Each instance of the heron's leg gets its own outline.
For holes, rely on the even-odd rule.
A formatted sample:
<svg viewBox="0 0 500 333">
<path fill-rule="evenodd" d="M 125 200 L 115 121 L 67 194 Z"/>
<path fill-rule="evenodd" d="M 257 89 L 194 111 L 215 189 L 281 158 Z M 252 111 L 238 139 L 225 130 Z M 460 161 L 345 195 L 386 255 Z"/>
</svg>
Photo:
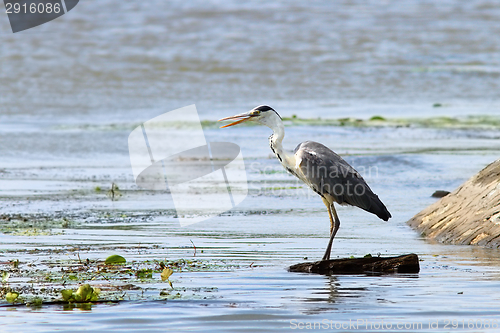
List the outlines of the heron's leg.
<svg viewBox="0 0 500 333">
<path fill-rule="evenodd" d="M 328 208 L 329 213 L 331 222 L 332 224 L 332 213 L 334 218 L 334 222 L 333 231 L 331 231 L 330 239 L 324 255 L 322 259 L 323 260 L 330 260 L 331 246 L 332 248 L 333 241 L 336 234 L 340 226 L 340 221 L 337 214 L 334 206 L 333 202 Z"/>
<path fill-rule="evenodd" d="M 329 203 L 326 199 L 322 197 L 324 203 L 327 208 L 330 220 L 330 236 L 333 231 L 334 227 L 334 220 L 332 216 L 332 213 L 330 207 L 332 204 Z"/>
</svg>

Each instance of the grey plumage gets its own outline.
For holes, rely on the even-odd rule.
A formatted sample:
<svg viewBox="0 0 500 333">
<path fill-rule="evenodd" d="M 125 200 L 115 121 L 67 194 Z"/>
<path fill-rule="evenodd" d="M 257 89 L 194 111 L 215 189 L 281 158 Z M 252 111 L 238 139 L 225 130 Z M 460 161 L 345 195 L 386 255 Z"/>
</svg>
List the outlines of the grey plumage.
<svg viewBox="0 0 500 333">
<path fill-rule="evenodd" d="M 300 161 L 298 165 L 305 176 L 303 180 L 317 193 L 323 197 L 326 195 L 331 195 L 336 203 L 343 205 L 352 205 L 374 214 L 386 222 L 391 217 L 390 213 L 375 193 L 371 189 L 359 173 L 337 154 L 327 147 L 319 143 L 310 141 L 306 141 L 301 143 L 295 148 L 294 153 L 297 160 Z"/>
</svg>

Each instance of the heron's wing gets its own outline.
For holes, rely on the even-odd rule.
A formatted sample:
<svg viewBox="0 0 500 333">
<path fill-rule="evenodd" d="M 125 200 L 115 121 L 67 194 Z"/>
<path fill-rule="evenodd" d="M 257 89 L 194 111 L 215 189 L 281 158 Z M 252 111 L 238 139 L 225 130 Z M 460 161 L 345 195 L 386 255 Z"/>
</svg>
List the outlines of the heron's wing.
<svg viewBox="0 0 500 333">
<path fill-rule="evenodd" d="M 327 147 L 319 143 L 310 141 L 306 141 L 298 145 L 294 152 L 297 162 L 297 166 L 302 172 L 308 185 L 316 192 L 322 196 L 328 194 L 333 197 L 336 202 L 343 205 L 347 204 L 358 207 L 374 214 L 383 220 L 387 221 L 391 216 L 386 207 L 373 192 L 363 178 L 357 171 L 338 155 Z"/>
</svg>

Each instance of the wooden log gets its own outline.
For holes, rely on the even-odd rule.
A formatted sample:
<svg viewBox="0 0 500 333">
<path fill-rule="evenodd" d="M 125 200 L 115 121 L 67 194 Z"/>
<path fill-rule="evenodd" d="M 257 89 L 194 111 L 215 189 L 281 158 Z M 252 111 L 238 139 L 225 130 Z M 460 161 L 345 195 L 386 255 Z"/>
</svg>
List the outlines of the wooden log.
<svg viewBox="0 0 500 333">
<path fill-rule="evenodd" d="M 356 258 L 351 258 L 337 259 L 325 261 L 309 262 L 296 264 L 289 267 L 288 271 L 293 272 L 301 272 L 323 274 L 355 274 L 378 273 L 418 273 L 420 269 L 418 256 L 415 254 L 408 254 L 394 257 L 378 257 Z"/>
</svg>

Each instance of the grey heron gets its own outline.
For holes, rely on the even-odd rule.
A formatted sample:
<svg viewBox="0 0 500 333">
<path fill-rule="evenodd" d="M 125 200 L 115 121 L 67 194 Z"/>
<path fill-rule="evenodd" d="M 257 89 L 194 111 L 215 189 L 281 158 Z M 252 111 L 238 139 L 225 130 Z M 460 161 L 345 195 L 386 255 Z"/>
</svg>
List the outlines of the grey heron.
<svg viewBox="0 0 500 333">
<path fill-rule="evenodd" d="M 340 222 L 333 203 L 355 206 L 374 214 L 385 221 L 392 217 L 386 207 L 378 197 L 371 189 L 359 173 L 343 159 L 329 148 L 318 142 L 306 141 L 299 144 L 292 153 L 283 149 L 282 143 L 284 136 L 284 125 L 282 119 L 274 109 L 266 105 L 260 105 L 248 112 L 221 119 L 218 121 L 237 120 L 220 128 L 224 128 L 248 121 L 255 121 L 270 128 L 273 132 L 269 139 L 271 149 L 277 158 L 286 170 L 301 180 L 320 196 L 327 208 L 330 220 L 330 239 L 322 260 L 329 260 L 333 241 L 340 226 Z"/>
</svg>

